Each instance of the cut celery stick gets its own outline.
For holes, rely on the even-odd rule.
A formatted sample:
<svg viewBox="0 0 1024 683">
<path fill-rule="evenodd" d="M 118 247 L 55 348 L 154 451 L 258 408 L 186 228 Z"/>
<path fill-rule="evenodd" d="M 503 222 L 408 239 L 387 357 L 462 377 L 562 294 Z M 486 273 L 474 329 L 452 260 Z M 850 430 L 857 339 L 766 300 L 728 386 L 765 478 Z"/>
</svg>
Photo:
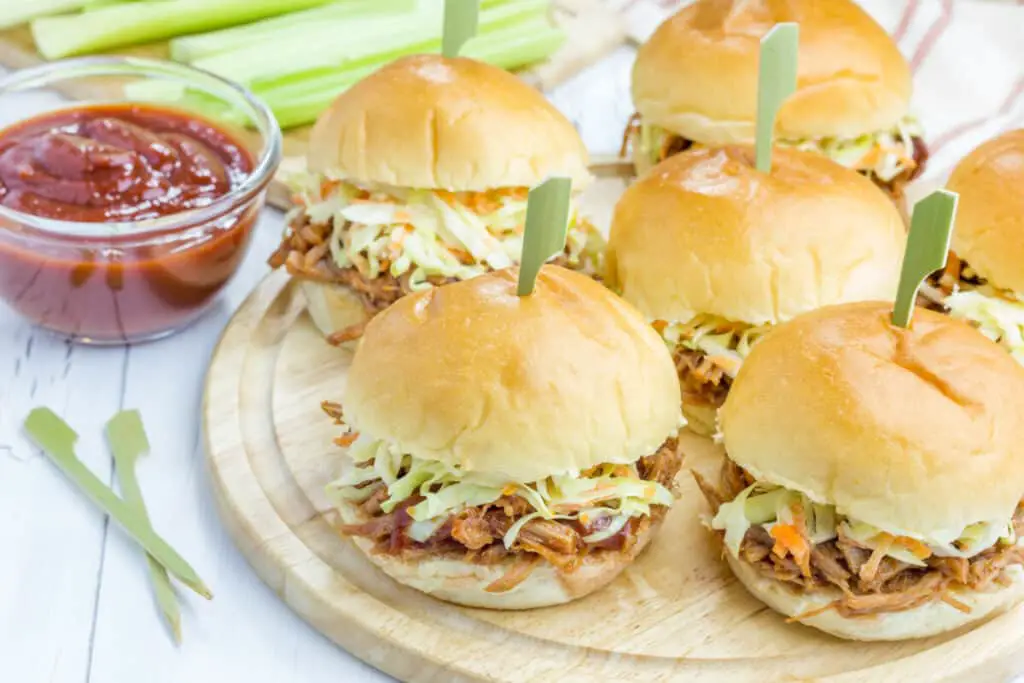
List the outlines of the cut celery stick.
<svg viewBox="0 0 1024 683">
<path fill-rule="evenodd" d="M 331 72 L 318 72 L 307 76 L 301 75 L 273 87 L 254 91 L 270 106 L 282 129 L 312 123 L 340 93 L 380 66 L 375 64 L 354 69 L 342 69 Z M 564 43 L 565 32 L 551 26 L 546 20 L 537 20 L 470 40 L 461 51 L 463 55 L 507 69 L 517 68 L 546 59 Z"/>
<path fill-rule="evenodd" d="M 323 68 L 334 68 L 356 64 L 362 59 L 386 57 L 415 47 L 415 51 L 436 51 L 440 43 L 443 3 L 431 2 L 401 20 L 374 18 L 360 20 L 330 22 L 304 31 L 299 40 L 276 41 L 272 44 L 260 44 L 198 60 L 193 65 L 247 85 Z M 528 19 L 546 15 L 550 7 L 550 0 L 515 0 L 484 9 L 480 14 L 479 33 L 481 37 L 496 29 Z"/>
<path fill-rule="evenodd" d="M 348 0 L 339 2 L 335 1 L 321 7 L 291 13 L 250 24 L 194 35 L 176 38 L 170 41 L 170 53 L 173 60 L 185 62 L 192 62 L 209 56 L 263 43 L 271 43 L 288 39 L 296 30 L 303 31 L 322 22 L 343 19 L 351 20 L 364 17 L 414 11 L 417 7 L 417 0 Z"/>
<path fill-rule="evenodd" d="M 0 4 L 0 29 L 15 26 L 32 20 L 41 17 L 77 11 L 89 7 L 126 1 L 131 0 L 3 0 Z"/>
<path fill-rule="evenodd" d="M 37 48 L 44 57 L 51 60 L 69 56 L 101 51 L 111 48 L 163 39 L 184 34 L 206 31 L 241 24 L 276 15 L 326 4 L 329 0 L 163 0 L 159 2 L 137 2 L 98 8 L 75 15 L 43 18 L 32 21 L 31 28 Z"/>
</svg>

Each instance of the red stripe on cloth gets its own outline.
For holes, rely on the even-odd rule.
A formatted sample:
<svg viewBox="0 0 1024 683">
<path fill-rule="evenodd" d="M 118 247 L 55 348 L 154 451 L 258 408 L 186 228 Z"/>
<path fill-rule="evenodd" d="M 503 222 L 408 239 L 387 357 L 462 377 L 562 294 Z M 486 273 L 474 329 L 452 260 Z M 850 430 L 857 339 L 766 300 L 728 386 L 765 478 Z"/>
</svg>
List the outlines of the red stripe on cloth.
<svg viewBox="0 0 1024 683">
<path fill-rule="evenodd" d="M 965 134 L 977 129 L 990 122 L 993 118 L 1005 115 L 1012 111 L 1024 94 L 1024 74 L 1018 78 L 1014 87 L 996 112 L 955 126 L 934 139 L 930 145 L 935 154 L 944 146 Z"/>
<path fill-rule="evenodd" d="M 919 0 L 911 0 L 907 3 L 899 23 L 892 36 L 894 41 L 899 44 L 905 36 L 920 4 Z"/>
<path fill-rule="evenodd" d="M 943 0 L 940 16 L 929 29 L 910 61 L 911 72 L 916 73 L 941 37 L 952 22 L 954 5 L 953 0 Z"/>
</svg>

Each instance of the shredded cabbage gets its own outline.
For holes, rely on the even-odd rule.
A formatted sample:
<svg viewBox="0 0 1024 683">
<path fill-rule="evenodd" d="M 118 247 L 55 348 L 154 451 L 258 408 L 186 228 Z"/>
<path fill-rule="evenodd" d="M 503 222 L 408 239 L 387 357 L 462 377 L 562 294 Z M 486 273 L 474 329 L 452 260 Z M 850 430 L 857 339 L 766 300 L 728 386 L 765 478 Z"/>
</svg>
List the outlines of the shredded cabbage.
<svg viewBox="0 0 1024 683">
<path fill-rule="evenodd" d="M 840 527 L 846 536 L 869 548 L 875 548 L 885 536 L 895 540 L 885 554 L 914 566 L 927 566 L 924 561 L 899 542 L 900 538 L 922 542 L 934 556 L 970 558 L 997 543 L 1012 544 L 1017 541 L 1012 520 L 989 521 L 973 524 L 957 532 L 939 532 L 920 536 L 889 532 L 866 523 L 849 518 L 837 512 L 834 506 L 812 502 L 805 494 L 759 481 L 743 490 L 731 501 L 723 503 L 710 524 L 711 528 L 725 532 L 724 545 L 737 558 L 743 538 L 752 525 L 762 525 L 769 531 L 774 524 L 794 524 L 799 513 L 803 515 L 809 540 L 816 545 L 836 538 Z"/>
<path fill-rule="evenodd" d="M 828 138 L 782 139 L 776 141 L 776 145 L 795 148 L 824 155 L 844 166 L 873 175 L 884 182 L 889 182 L 915 165 L 913 137 L 922 135 L 922 130 L 917 118 L 906 116 L 898 122 L 894 128 L 863 135 L 856 138 Z M 667 139 L 675 134 L 658 126 L 642 123 L 638 142 L 641 153 L 654 163 L 658 162 Z"/>
<path fill-rule="evenodd" d="M 347 451 L 353 463 L 339 478 L 327 485 L 327 493 L 334 502 L 366 500 L 372 488 L 367 483 L 379 480 L 386 484 L 388 497 L 381 502 L 381 509 L 387 513 L 416 493 L 424 499 L 407 509 L 413 521 L 409 532 L 410 538 L 422 542 L 428 539 L 448 517 L 466 508 L 492 503 L 505 495 L 516 494 L 528 502 L 534 511 L 518 520 L 505 535 L 505 545 L 511 547 L 524 525 L 531 519 L 576 519 L 585 524 L 599 517 L 610 517 L 608 525 L 586 537 L 587 543 L 604 540 L 618 533 L 631 518 L 650 515 L 652 505 L 670 506 L 673 502 L 673 494 L 659 483 L 641 479 L 634 465 L 603 465 L 583 473 L 558 475 L 534 482 L 508 482 L 501 484 L 477 474 L 406 454 L 382 440 L 375 439 L 363 432 L 355 440 Z"/>
<path fill-rule="evenodd" d="M 493 269 L 505 268 L 518 261 L 522 247 L 522 227 L 525 220 L 527 188 L 503 188 L 480 193 L 460 193 L 324 180 L 317 175 L 304 175 L 291 180 L 298 202 L 313 223 L 333 221 L 329 254 L 338 268 L 355 267 L 366 278 L 375 278 L 386 272 L 397 278 L 409 272 L 413 289 L 430 288 L 430 277 L 468 279 Z M 600 274 L 603 267 L 604 239 L 588 221 L 578 219 L 575 206 L 571 212 L 567 243 L 567 255 L 571 265 Z"/>
<path fill-rule="evenodd" d="M 699 314 L 686 323 L 655 321 L 654 326 L 658 329 L 671 350 L 681 345 L 685 348 L 704 352 L 723 368 L 730 377 L 734 378 L 753 345 L 766 333 L 771 329 L 771 325 L 752 326 L 709 314 Z"/>
<path fill-rule="evenodd" d="M 975 289 L 955 292 L 944 300 L 953 317 L 970 321 L 986 336 L 1003 346 L 1019 362 L 1024 365 L 1024 301 L 1018 301 L 996 295 L 994 291 L 987 293 L 990 288 L 984 290 Z"/>
</svg>

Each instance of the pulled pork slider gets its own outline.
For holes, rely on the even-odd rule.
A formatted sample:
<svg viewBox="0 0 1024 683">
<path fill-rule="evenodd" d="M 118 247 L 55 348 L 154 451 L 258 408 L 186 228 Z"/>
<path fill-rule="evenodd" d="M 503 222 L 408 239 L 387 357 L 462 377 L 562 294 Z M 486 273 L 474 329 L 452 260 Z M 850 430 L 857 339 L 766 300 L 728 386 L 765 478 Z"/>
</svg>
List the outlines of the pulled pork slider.
<svg viewBox="0 0 1024 683">
<path fill-rule="evenodd" d="M 636 112 L 627 129 L 622 153 L 631 142 L 636 168 L 641 172 L 660 161 L 691 146 L 754 142 L 760 38 L 779 22 L 798 22 L 800 31 L 798 87 L 777 114 L 776 144 L 819 153 L 868 176 L 896 200 L 902 197 L 904 186 L 921 172 L 928 153 L 917 121 L 908 114 L 912 84 L 909 66 L 887 33 L 852 0 L 697 0 L 664 22 L 639 50 L 631 79 Z"/>
<path fill-rule="evenodd" d="M 721 412 L 721 428 L 727 456 L 718 487 L 695 475 L 715 514 L 709 525 L 723 536 L 727 561 L 741 583 L 756 597 L 793 620 L 851 640 L 893 640 L 929 636 L 958 628 L 1016 604 L 1024 594 L 1024 549 L 1017 537 L 1024 532 L 1024 409 L 1024 370 L 991 342 L 965 324 L 932 311 L 917 309 L 909 331 L 890 325 L 891 304 L 871 302 L 826 307 L 777 327 L 758 344 L 744 365 Z"/>
<path fill-rule="evenodd" d="M 948 188 L 960 194 L 951 254 L 944 272 L 934 277 L 932 283 L 940 292 L 940 298 L 951 315 L 969 321 L 984 334 L 1004 347 L 1019 362 L 1024 363 L 1024 129 L 1006 133 L 981 145 L 958 164 L 948 183 Z"/>
<path fill-rule="evenodd" d="M 754 169 L 752 148 L 733 146 L 721 148 L 695 148 L 665 160 L 626 190 L 615 209 L 609 243 L 608 274 L 613 286 L 645 315 L 663 337 L 674 356 L 682 386 L 683 410 L 693 430 L 706 435 L 714 431 L 715 414 L 749 350 L 770 327 L 798 314 L 828 304 L 889 298 L 896 288 L 905 240 L 900 212 L 863 177 L 819 155 L 788 149 L 776 149 L 770 175 Z"/>
<path fill-rule="evenodd" d="M 520 255 L 528 189 L 552 175 L 570 176 L 575 191 L 581 191 L 589 180 L 587 152 L 573 125 L 536 90 L 506 71 L 471 59 L 419 54 L 398 60 L 378 70 L 339 96 L 312 129 L 308 157 L 308 173 L 292 179 L 297 207 L 288 215 L 288 228 L 269 264 L 287 269 L 302 285 L 314 323 L 339 343 L 359 336 L 367 319 L 406 294 L 512 265 Z M 565 251 L 556 261 L 568 267 L 596 273 L 603 242 L 596 230 L 573 211 Z"/>
<path fill-rule="evenodd" d="M 373 562 L 397 581 L 450 602 L 489 608 L 520 609 L 565 603 L 606 585 L 645 548 L 673 501 L 674 480 L 682 462 L 675 437 L 681 424 L 678 384 L 665 346 L 635 310 L 591 278 L 550 264 L 541 270 L 532 295 L 517 297 L 517 269 L 511 268 L 410 295 L 372 319 L 357 347 L 341 404 L 325 406 L 349 431 L 338 440 L 349 449 L 341 477 L 327 487 L 344 524 L 340 527 Z"/>
</svg>

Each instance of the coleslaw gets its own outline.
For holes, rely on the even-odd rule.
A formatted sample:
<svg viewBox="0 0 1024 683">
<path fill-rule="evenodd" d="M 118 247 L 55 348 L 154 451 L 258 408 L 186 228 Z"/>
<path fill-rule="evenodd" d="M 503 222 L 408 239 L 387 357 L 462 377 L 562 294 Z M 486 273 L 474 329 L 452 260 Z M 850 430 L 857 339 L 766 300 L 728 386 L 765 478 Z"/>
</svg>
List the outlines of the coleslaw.
<svg viewBox="0 0 1024 683">
<path fill-rule="evenodd" d="M 988 285 L 982 285 L 975 289 L 956 291 L 947 297 L 944 303 L 949 309 L 952 317 L 968 321 L 974 324 L 980 332 L 1006 349 L 1017 362 L 1024 364 L 1024 303 L 1011 293 L 998 291 Z"/>
<path fill-rule="evenodd" d="M 771 325 L 752 326 L 744 323 L 734 322 L 722 317 L 709 314 L 699 314 L 686 323 L 673 323 L 657 320 L 652 323 L 654 327 L 661 335 L 671 350 L 679 346 L 692 350 L 702 351 L 723 369 L 730 378 L 735 377 L 754 344 L 771 329 Z"/>
<path fill-rule="evenodd" d="M 912 116 L 905 116 L 891 129 L 862 135 L 855 138 L 820 138 L 778 139 L 776 145 L 822 154 L 842 165 L 865 173 L 887 183 L 916 166 L 913 138 L 922 136 L 923 132 L 918 120 Z M 677 135 L 661 127 L 641 122 L 638 142 L 641 154 L 645 155 L 655 163 L 660 162 L 662 151 L 668 139 Z"/>
<path fill-rule="evenodd" d="M 297 213 L 304 212 L 313 223 L 333 222 L 328 256 L 339 269 L 354 267 L 366 278 L 372 279 L 386 273 L 396 278 L 409 274 L 411 290 L 431 288 L 430 277 L 468 279 L 492 270 L 507 267 L 517 262 L 522 250 L 522 229 L 525 219 L 528 188 L 503 188 L 477 193 L 421 189 L 330 180 L 310 174 L 292 177 Z M 592 225 L 579 217 L 574 202 L 571 211 L 565 255 L 570 266 L 599 276 L 602 268 L 604 240 Z"/>
<path fill-rule="evenodd" d="M 598 530 L 582 538 L 587 543 L 599 542 L 618 534 L 631 518 L 650 515 L 653 505 L 670 506 L 674 500 L 672 492 L 657 482 L 641 479 L 635 463 L 628 465 L 604 464 L 583 472 L 552 476 L 536 482 L 497 481 L 492 478 L 407 454 L 385 441 L 360 433 L 350 446 L 349 455 L 354 463 L 341 477 L 327 485 L 327 494 L 338 506 L 344 501 L 359 503 L 371 495 L 373 489 L 366 484 L 379 480 L 387 486 L 388 497 L 380 503 L 381 510 L 388 514 L 413 495 L 423 499 L 407 508 L 413 523 L 408 533 L 413 540 L 425 543 L 447 518 L 467 508 L 493 503 L 505 495 L 517 495 L 528 502 L 533 511 L 520 519 L 509 529 L 504 538 L 505 547 L 511 548 L 525 524 L 535 518 L 575 520 Z"/>
<path fill-rule="evenodd" d="M 737 559 L 744 536 L 751 526 L 760 525 L 774 537 L 780 536 L 774 529 L 779 525 L 793 528 L 813 545 L 835 539 L 839 532 L 870 549 L 884 547 L 886 555 L 915 566 L 926 567 L 925 561 L 929 556 L 970 558 L 998 543 L 1013 544 L 1016 540 L 1012 519 L 983 521 L 953 531 L 933 531 L 927 534 L 882 529 L 848 517 L 832 506 L 813 501 L 805 494 L 772 484 L 757 482 L 743 490 L 734 500 L 722 504 L 708 526 L 725 532 L 725 547 Z"/>
</svg>

